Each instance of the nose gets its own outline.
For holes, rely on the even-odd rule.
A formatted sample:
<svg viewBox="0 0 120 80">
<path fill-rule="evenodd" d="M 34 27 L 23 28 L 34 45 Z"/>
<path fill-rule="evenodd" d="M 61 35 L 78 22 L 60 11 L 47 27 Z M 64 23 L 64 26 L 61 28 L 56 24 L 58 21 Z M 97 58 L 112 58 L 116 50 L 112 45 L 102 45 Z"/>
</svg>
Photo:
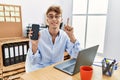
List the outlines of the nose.
<svg viewBox="0 0 120 80">
<path fill-rule="evenodd" d="M 55 16 L 54 15 L 53 20 L 56 20 Z"/>
</svg>

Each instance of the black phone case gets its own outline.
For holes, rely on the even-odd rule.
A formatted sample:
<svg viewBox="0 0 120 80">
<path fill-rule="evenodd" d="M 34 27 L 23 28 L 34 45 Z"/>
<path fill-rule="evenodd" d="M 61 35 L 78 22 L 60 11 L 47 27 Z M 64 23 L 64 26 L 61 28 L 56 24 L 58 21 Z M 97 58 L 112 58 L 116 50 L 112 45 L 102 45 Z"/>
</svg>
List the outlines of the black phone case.
<svg viewBox="0 0 120 80">
<path fill-rule="evenodd" d="M 37 24 L 32 24 L 32 30 L 33 32 L 31 38 L 33 40 L 38 40 L 38 36 L 40 36 L 38 34 L 40 26 Z"/>
</svg>

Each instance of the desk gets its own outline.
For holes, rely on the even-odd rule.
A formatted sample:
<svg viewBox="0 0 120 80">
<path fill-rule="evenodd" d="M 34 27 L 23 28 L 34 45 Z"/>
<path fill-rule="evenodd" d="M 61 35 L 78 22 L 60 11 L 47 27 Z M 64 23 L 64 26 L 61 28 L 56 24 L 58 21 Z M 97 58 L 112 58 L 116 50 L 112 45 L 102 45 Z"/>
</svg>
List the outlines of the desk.
<svg viewBox="0 0 120 80">
<path fill-rule="evenodd" d="M 53 65 L 40 69 L 32 72 L 23 74 L 21 77 L 23 80 L 81 80 L 80 77 L 80 73 L 74 74 L 76 75 L 71 76 L 65 73 L 54 68 L 52 67 L 56 64 L 53 64 Z M 101 67 L 93 66 L 93 73 L 92 80 L 120 80 L 120 76 L 119 78 L 120 72 L 120 67 L 118 70 L 114 71 L 113 75 L 111 76 L 113 77 L 104 76 L 102 75 L 102 71 Z"/>
</svg>

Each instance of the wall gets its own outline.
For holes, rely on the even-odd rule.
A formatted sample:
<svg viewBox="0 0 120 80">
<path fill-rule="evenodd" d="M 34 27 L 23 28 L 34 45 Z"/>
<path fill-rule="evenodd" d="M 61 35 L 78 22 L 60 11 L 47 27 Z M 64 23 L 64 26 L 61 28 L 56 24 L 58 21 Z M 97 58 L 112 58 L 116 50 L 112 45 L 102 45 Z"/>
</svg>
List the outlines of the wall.
<svg viewBox="0 0 120 80">
<path fill-rule="evenodd" d="M 106 31 L 105 40 L 104 53 L 105 55 L 103 56 L 110 58 L 114 58 L 120 61 L 120 0 L 109 0 L 109 4 L 108 15 L 107 22 Z"/>
<path fill-rule="evenodd" d="M 25 37 L 26 35 L 26 26 L 29 24 L 33 23 L 44 24 L 45 22 L 45 13 L 47 9 L 50 5 L 60 5 L 62 7 L 63 11 L 63 20 L 64 24 L 66 23 L 66 19 L 69 17 L 71 20 L 72 18 L 72 0 L 11 0 L 13 1 L 9 0 L 0 0 L 0 4 L 7 4 L 20 5 L 22 10 L 22 21 L 23 33 Z M 71 21 L 70 22 L 71 24 Z"/>
</svg>

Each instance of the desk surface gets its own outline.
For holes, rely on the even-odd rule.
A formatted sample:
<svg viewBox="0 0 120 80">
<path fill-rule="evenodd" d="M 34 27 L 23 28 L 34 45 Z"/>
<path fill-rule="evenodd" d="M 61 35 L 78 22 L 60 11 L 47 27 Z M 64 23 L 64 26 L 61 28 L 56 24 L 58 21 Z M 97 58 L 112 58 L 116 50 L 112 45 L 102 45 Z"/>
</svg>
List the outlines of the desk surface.
<svg viewBox="0 0 120 80">
<path fill-rule="evenodd" d="M 80 77 L 80 73 L 74 74 L 76 75 L 71 76 L 65 73 L 54 68 L 52 67 L 55 65 L 53 65 L 46 67 L 29 73 L 26 73 L 20 77 L 24 80 L 64 80 L 62 79 L 67 80 L 81 80 Z M 116 70 L 114 72 L 112 76 L 113 77 L 104 76 L 102 75 L 102 71 L 101 67 L 95 66 L 93 66 L 93 73 L 92 80 L 120 80 L 120 76 L 119 78 L 120 72 L 120 68 L 119 68 Z"/>
</svg>

